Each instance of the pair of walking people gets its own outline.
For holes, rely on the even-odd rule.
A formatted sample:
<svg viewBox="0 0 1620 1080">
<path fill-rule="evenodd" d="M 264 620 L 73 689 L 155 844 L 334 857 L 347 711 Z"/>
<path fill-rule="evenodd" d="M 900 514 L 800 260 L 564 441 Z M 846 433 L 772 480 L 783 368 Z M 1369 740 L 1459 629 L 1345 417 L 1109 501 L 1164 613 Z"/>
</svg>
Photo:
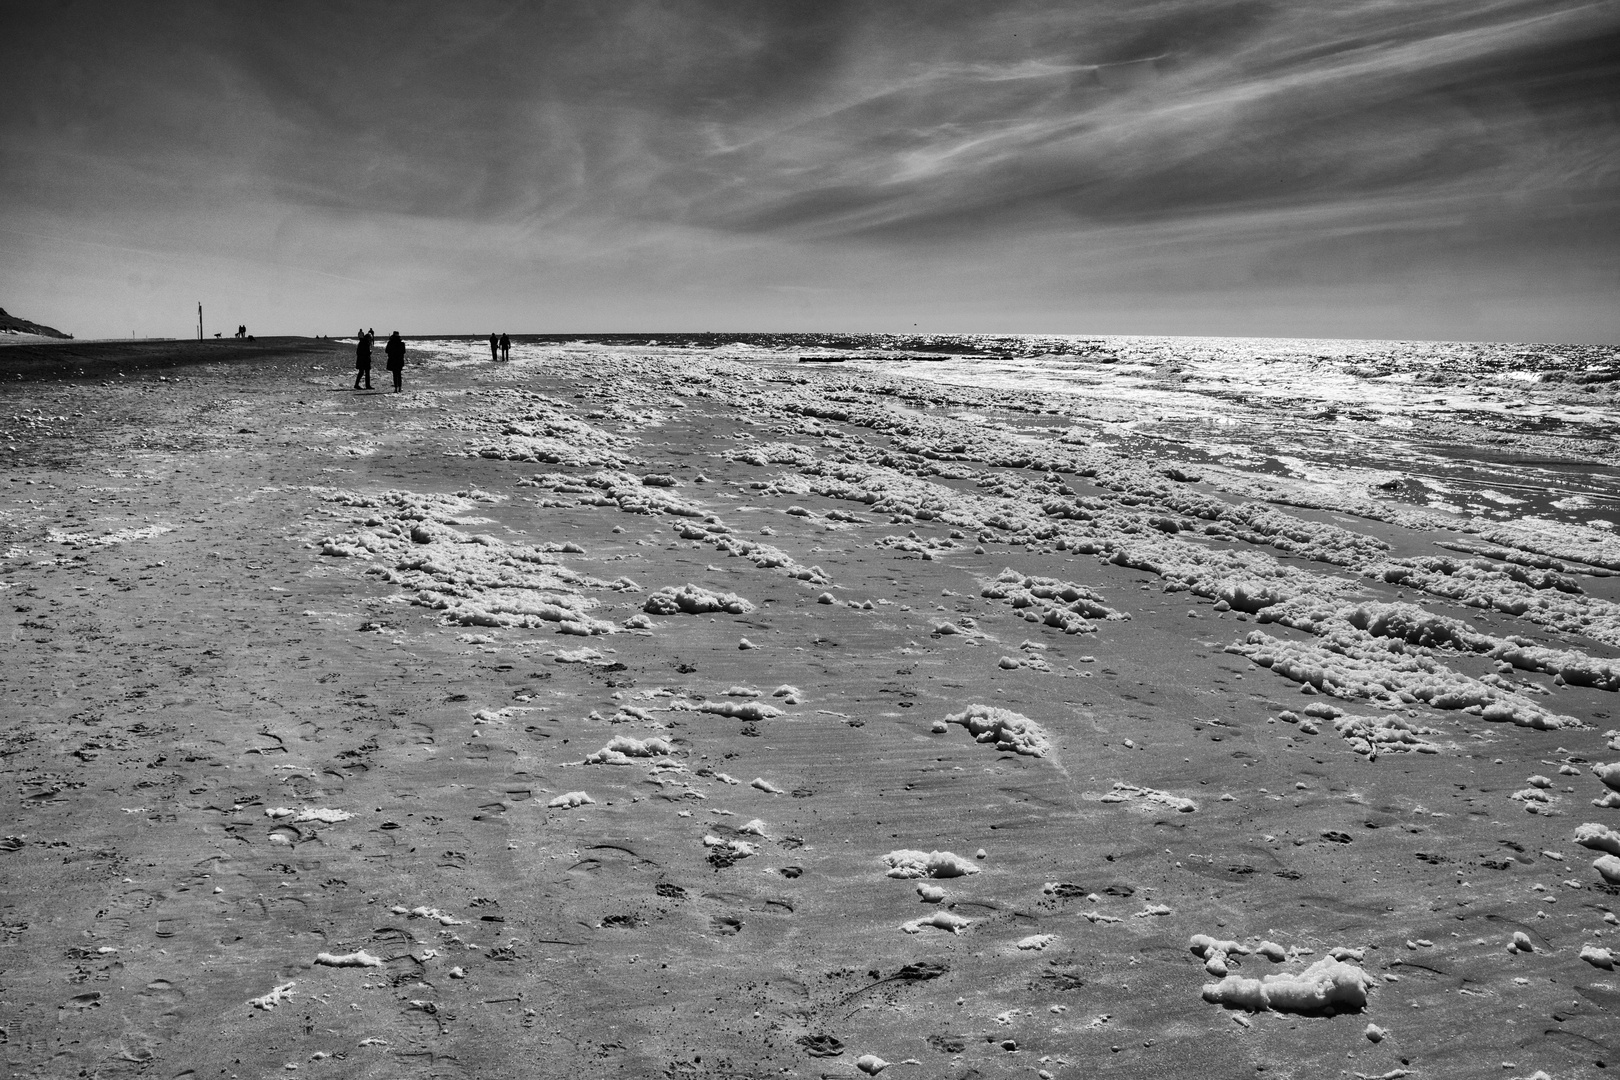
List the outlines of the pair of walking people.
<svg viewBox="0 0 1620 1080">
<path fill-rule="evenodd" d="M 374 330 L 357 331 L 356 360 L 357 372 L 353 389 L 360 390 L 364 382 L 364 389 L 372 389 L 371 378 L 371 358 Z M 403 341 L 396 329 L 385 344 L 386 368 L 393 376 L 394 392 L 400 392 L 402 388 L 402 377 L 405 349 Z"/>
<path fill-rule="evenodd" d="M 504 361 L 509 360 L 510 340 L 504 332 L 497 339 L 497 334 L 491 333 L 489 340 L 492 361 L 500 360 Z"/>
</svg>

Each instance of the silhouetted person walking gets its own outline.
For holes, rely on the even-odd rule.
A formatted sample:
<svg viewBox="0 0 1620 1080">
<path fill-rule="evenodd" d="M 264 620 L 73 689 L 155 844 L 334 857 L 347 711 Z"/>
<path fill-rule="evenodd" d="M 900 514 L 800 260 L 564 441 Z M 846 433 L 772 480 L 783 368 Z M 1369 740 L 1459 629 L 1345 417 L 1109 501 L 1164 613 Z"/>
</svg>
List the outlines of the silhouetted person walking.
<svg viewBox="0 0 1620 1080">
<path fill-rule="evenodd" d="M 405 346 L 397 330 L 392 333 L 385 346 L 385 353 L 387 357 L 386 368 L 393 374 L 394 389 L 396 393 L 402 390 L 402 373 L 404 362 Z"/>
<path fill-rule="evenodd" d="M 357 390 L 361 389 L 363 380 L 365 389 L 371 389 L 371 337 L 363 330 L 357 331 L 356 362 L 357 373 L 355 379 L 353 389 Z"/>
<path fill-rule="evenodd" d="M 499 344 L 502 361 L 509 361 L 509 357 L 510 341 L 506 334 L 502 333 L 499 339 Z"/>
<path fill-rule="evenodd" d="M 489 344 L 492 362 L 498 360 L 498 348 L 497 335 L 492 332 L 489 337 Z"/>
</svg>

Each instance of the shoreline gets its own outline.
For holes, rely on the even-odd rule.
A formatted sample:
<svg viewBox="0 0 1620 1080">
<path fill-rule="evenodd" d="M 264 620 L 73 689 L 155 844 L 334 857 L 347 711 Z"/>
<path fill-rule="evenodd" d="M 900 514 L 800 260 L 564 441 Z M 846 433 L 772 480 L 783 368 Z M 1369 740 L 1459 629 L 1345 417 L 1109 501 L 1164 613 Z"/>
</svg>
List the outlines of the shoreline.
<svg viewBox="0 0 1620 1080">
<path fill-rule="evenodd" d="M 160 347 L 67 359 L 95 375 L 17 380 L 4 498 L 5 774 L 18 810 L 6 849 L 13 1069 L 300 1071 L 325 1074 L 849 1075 L 865 1053 L 903 1074 L 1205 1075 L 1287 1068 L 1306 1072 L 1578 1073 L 1611 1052 L 1616 977 L 1579 953 L 1614 945 L 1619 896 L 1573 837 L 1582 822 L 1620 828 L 1593 764 L 1620 760 L 1611 679 L 1620 657 L 1620 554 L 1608 543 L 1370 500 L 1298 506 L 1300 484 L 1201 467 L 1106 438 L 1087 401 L 917 381 L 882 372 L 563 348 L 524 365 L 407 363 L 404 395 L 352 393 L 340 341 L 261 342 L 257 352 L 159 362 Z M 1300 976 L 1334 950 L 1368 977 L 1364 1004 L 1330 1015 L 1227 1008 L 1203 998 L 1220 974 Z"/>
</svg>

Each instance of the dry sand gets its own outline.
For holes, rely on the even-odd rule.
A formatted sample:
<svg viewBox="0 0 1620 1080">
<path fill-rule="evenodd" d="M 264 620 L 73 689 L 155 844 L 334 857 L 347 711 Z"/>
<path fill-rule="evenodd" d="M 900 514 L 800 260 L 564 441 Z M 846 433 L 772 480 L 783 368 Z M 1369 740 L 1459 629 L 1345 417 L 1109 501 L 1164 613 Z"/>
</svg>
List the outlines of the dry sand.
<svg viewBox="0 0 1620 1080">
<path fill-rule="evenodd" d="M 172 1077 L 885 1076 L 1594 1076 L 1620 1064 L 1620 975 L 1599 965 L 1620 938 L 1592 824 L 1620 830 L 1593 764 L 1620 760 L 1613 730 L 1616 579 L 1597 564 L 1489 544 L 1443 519 L 1261 504 L 1161 462 L 1111 456 L 1087 439 L 1083 404 L 893 380 L 862 382 L 834 369 L 558 349 L 552 362 L 409 366 L 405 394 L 352 394 L 344 345 L 263 341 L 254 346 L 17 346 L 5 356 L 0 509 L 4 799 L 2 1052 L 11 1075 Z M 1495 549 L 1470 578 L 1492 608 L 1453 603 L 1425 557 L 1469 558 L 1435 541 Z M 1223 1006 L 1218 978 L 1305 973 L 1338 977 Z M 1395 563 L 1411 569 L 1397 586 L 1365 572 Z"/>
</svg>

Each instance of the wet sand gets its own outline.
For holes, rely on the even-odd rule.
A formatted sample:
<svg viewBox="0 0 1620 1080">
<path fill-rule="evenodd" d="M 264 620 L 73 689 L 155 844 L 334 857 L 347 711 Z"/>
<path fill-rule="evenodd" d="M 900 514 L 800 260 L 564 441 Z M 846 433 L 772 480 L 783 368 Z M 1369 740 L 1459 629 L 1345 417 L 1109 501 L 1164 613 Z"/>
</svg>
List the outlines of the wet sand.
<svg viewBox="0 0 1620 1080">
<path fill-rule="evenodd" d="M 552 1076 L 1480 1076 L 1597 1076 L 1620 1063 L 1617 888 L 1597 865 L 1620 822 L 1619 724 L 1620 552 L 1612 535 L 1533 537 L 1380 501 L 1309 506 L 1094 439 L 1083 402 L 798 365 L 562 347 L 523 365 L 412 363 L 404 394 L 356 393 L 342 343 L 262 341 L 253 346 L 16 345 L 0 352 L 0 612 L 4 650 L 4 1057 L 16 1076 Z M 1297 999 L 1220 981 L 1307 973 Z"/>
</svg>

